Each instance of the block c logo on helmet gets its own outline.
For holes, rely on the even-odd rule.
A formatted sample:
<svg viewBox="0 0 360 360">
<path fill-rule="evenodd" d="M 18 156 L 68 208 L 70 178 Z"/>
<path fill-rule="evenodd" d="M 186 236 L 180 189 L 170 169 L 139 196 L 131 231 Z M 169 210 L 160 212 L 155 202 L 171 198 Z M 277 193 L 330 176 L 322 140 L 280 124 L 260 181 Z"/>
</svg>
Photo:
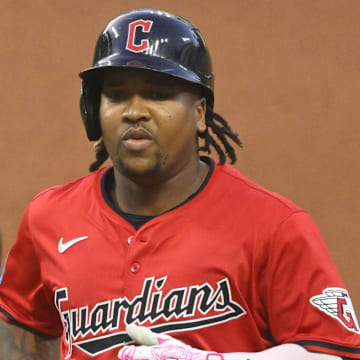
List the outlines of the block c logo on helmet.
<svg viewBox="0 0 360 360">
<path fill-rule="evenodd" d="M 135 53 L 138 53 L 145 50 L 150 46 L 149 41 L 150 40 L 144 39 L 141 40 L 140 44 L 135 44 L 135 37 L 137 29 L 138 28 L 142 28 L 142 30 L 141 31 L 145 33 L 149 33 L 151 29 L 153 23 L 154 22 L 150 20 L 146 20 L 140 19 L 129 23 L 128 34 L 127 40 L 126 49 Z"/>
</svg>

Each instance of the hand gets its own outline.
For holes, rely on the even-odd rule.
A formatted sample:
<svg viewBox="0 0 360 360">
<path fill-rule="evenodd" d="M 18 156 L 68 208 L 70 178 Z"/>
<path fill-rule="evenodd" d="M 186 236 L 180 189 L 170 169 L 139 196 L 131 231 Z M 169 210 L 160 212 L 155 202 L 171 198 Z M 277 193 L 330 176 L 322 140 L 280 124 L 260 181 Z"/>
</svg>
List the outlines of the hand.
<svg viewBox="0 0 360 360">
<path fill-rule="evenodd" d="M 195 349 L 168 335 L 154 333 L 149 329 L 145 327 L 141 327 L 134 325 L 128 325 L 126 330 L 128 334 L 139 346 L 132 345 L 123 347 L 119 352 L 118 357 L 121 360 L 164 360 L 168 359 L 189 360 L 224 360 L 223 355 L 215 352 L 209 352 Z"/>
<path fill-rule="evenodd" d="M 260 352 L 249 353 L 241 352 L 227 353 L 223 354 L 214 352 L 208 352 L 193 348 L 170 336 L 162 334 L 157 334 L 145 327 L 141 327 L 134 325 L 130 325 L 126 328 L 128 335 L 141 346 L 124 346 L 119 352 L 118 357 L 121 360 L 219 360 L 313 360 L 341 360 L 341 358 L 333 355 L 309 352 L 301 346 L 296 344 L 284 344 L 273 347 Z"/>
</svg>

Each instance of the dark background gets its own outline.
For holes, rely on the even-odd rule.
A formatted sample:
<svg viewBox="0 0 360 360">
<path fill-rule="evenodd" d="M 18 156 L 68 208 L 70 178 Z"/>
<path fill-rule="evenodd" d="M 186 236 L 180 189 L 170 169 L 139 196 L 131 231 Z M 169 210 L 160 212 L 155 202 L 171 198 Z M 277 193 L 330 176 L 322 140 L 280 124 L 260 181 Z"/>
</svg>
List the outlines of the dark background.
<svg viewBox="0 0 360 360">
<path fill-rule="evenodd" d="M 148 7 L 160 8 L 183 15 L 198 26 L 206 39 L 211 51 L 216 77 L 216 93 L 215 110 L 224 116 L 241 136 L 246 147 L 239 153 L 237 168 L 254 181 L 289 198 L 310 212 L 323 234 L 330 252 L 352 296 L 355 308 L 359 315 L 360 291 L 358 277 L 360 218 L 360 192 L 358 184 L 360 148 L 359 144 L 360 42 L 360 0 L 243 0 L 183 1 L 47 0 L 2 0 L 0 16 L 1 64 L 0 110 L 1 122 L 0 140 L 1 182 L 0 227 L 3 233 L 4 251 L 8 250 L 15 236 L 22 213 L 33 196 L 43 189 L 87 174 L 88 165 L 94 157 L 92 146 L 87 140 L 81 121 L 78 106 L 80 87 L 78 72 L 91 64 L 95 42 L 101 30 L 109 20 L 121 13 L 135 8 Z"/>
</svg>

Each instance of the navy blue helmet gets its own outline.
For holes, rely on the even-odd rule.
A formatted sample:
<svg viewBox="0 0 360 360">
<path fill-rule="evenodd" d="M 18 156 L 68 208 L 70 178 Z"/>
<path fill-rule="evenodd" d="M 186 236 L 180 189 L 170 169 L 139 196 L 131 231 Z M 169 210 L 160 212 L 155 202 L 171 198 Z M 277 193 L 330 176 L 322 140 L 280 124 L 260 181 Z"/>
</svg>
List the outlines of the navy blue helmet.
<svg viewBox="0 0 360 360">
<path fill-rule="evenodd" d="M 104 29 L 97 40 L 92 67 L 79 72 L 82 79 L 82 91 L 80 101 L 80 109 L 89 140 L 98 140 L 101 136 L 101 130 L 99 118 L 99 112 L 103 73 L 103 69 L 114 68 L 139 68 L 151 71 L 155 71 L 182 79 L 200 86 L 207 101 L 208 106 L 213 107 L 214 99 L 214 76 L 212 69 L 210 55 L 204 40 L 199 31 L 193 24 L 183 18 L 161 10 L 149 9 L 141 9 L 128 12 L 112 20 Z"/>
</svg>

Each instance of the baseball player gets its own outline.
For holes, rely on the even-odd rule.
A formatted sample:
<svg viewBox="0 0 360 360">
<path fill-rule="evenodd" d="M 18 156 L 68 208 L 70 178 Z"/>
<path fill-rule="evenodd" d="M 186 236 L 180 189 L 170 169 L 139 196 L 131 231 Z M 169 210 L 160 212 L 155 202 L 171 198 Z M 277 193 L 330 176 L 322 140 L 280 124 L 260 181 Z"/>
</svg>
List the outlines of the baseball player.
<svg viewBox="0 0 360 360">
<path fill-rule="evenodd" d="M 122 14 L 108 24 L 97 41 L 92 67 L 79 73 L 82 80 L 81 111 L 88 138 L 95 142 L 96 160 L 91 166 L 91 174 L 68 184 L 45 190 L 34 198 L 23 216 L 17 239 L 8 256 L 0 287 L 1 345 L 2 359 L 25 358 L 57 359 L 57 339 L 61 338 L 61 359 L 184 360 L 257 360 L 286 359 L 317 360 L 360 359 L 360 329 L 349 295 L 328 253 L 317 227 L 306 212 L 288 200 L 253 183 L 224 162 L 237 160 L 232 144 L 242 145 L 240 140 L 223 118 L 214 112 L 214 77 L 208 50 L 198 29 L 185 19 L 160 10 L 144 9 Z M 15 331 L 14 324 L 34 334 L 35 348 L 6 345 Z M 199 155 L 199 150 L 217 152 L 219 160 Z M 113 166 L 101 167 L 109 156 Z"/>
</svg>

